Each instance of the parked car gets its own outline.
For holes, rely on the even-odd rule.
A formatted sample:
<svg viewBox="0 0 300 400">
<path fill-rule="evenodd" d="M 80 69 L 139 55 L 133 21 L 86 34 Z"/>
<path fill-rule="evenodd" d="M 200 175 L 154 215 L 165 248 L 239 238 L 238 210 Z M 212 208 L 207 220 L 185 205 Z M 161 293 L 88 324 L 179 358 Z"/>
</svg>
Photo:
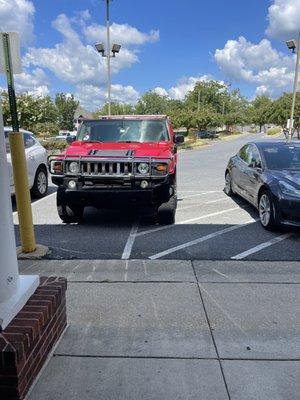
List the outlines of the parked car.
<svg viewBox="0 0 300 400">
<path fill-rule="evenodd" d="M 198 138 L 203 139 L 217 139 L 219 137 L 217 133 L 214 131 L 207 131 L 203 130 L 198 132 L 197 133 Z"/>
<path fill-rule="evenodd" d="M 225 193 L 230 196 L 237 194 L 241 196 L 257 208 L 262 226 L 267 230 L 271 230 L 280 225 L 300 226 L 300 142 L 272 141 L 265 141 L 263 142 L 255 142 L 249 143 L 242 147 L 238 153 L 230 159 L 225 174 Z"/>
<path fill-rule="evenodd" d="M 99 208 L 105 208 L 130 206 L 136 208 L 150 208 L 155 212 L 161 224 L 174 224 L 177 203 L 176 190 L 177 156 L 177 143 L 182 143 L 185 138 L 181 135 L 175 135 L 169 119 L 165 116 L 132 116 L 125 116 L 103 117 L 98 120 L 83 120 L 76 139 L 68 138 L 70 145 L 62 155 L 50 157 L 50 171 L 52 175 L 52 182 L 58 186 L 57 197 L 57 207 L 60 218 L 67 223 L 76 222 L 82 218 L 85 207 L 92 206 Z"/>
<path fill-rule="evenodd" d="M 40 198 L 46 196 L 48 189 L 48 183 L 47 160 L 47 152 L 34 136 L 32 132 L 20 129 L 20 132 L 23 133 L 28 172 L 29 186 L 33 195 Z M 12 167 L 10 149 L 8 136 L 12 130 L 10 127 L 5 127 L 4 130 L 6 145 L 7 158 L 9 170 L 11 195 L 15 193 L 14 185 Z"/>
<path fill-rule="evenodd" d="M 75 137 L 76 137 L 76 131 L 75 133 L 73 132 L 60 132 L 59 135 L 55 136 L 55 140 L 59 140 L 66 141 L 68 137 L 72 136 Z"/>
</svg>

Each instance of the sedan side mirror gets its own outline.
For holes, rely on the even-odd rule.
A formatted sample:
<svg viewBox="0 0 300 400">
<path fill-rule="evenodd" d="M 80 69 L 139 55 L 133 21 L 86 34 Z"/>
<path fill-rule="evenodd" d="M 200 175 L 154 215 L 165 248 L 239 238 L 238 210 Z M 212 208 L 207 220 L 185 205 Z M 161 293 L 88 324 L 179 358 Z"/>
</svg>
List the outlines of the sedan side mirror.
<svg viewBox="0 0 300 400">
<path fill-rule="evenodd" d="M 256 160 L 252 160 L 250 164 L 249 165 L 250 169 L 251 168 L 261 169 L 262 167 L 261 162 Z"/>
<path fill-rule="evenodd" d="M 70 135 L 66 137 L 66 140 L 68 144 L 69 144 L 73 143 L 76 139 L 76 136 L 72 135 Z"/>
<path fill-rule="evenodd" d="M 179 134 L 174 136 L 174 141 L 176 144 L 180 144 L 184 143 L 185 137 L 184 139 L 184 135 L 181 135 Z"/>
</svg>

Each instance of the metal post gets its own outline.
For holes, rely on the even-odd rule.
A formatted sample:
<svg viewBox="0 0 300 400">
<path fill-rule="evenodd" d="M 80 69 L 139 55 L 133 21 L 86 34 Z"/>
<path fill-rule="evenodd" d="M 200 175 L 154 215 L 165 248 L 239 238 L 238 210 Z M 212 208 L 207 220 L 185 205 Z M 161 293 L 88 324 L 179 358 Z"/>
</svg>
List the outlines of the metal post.
<svg viewBox="0 0 300 400">
<path fill-rule="evenodd" d="M 8 91 L 13 132 L 9 136 L 11 156 L 13 171 L 15 191 L 18 213 L 20 234 L 23 253 L 29 253 L 35 251 L 36 247 L 33 224 L 30 193 L 29 188 L 27 166 L 25 155 L 24 141 L 23 136 L 19 131 L 19 126 L 13 76 L 11 55 L 10 50 L 10 41 L 8 33 L 3 33 L 3 43 L 5 64 L 8 87 Z"/>
<path fill-rule="evenodd" d="M 294 80 L 293 91 L 293 98 L 292 103 L 290 120 L 289 133 L 289 140 L 291 140 L 292 139 L 294 123 L 294 114 L 296 98 L 298 82 L 299 69 L 300 53 L 300 32 L 299 30 L 297 45 L 297 54 L 296 63 Z"/>
<path fill-rule="evenodd" d="M 107 37 L 107 75 L 108 95 L 108 114 L 110 117 L 111 113 L 111 55 L 110 34 L 110 14 L 109 12 L 110 0 L 106 0 L 106 17 Z"/>
<path fill-rule="evenodd" d="M 200 103 L 201 93 L 199 89 L 198 91 L 198 96 L 197 109 L 198 113 L 200 110 Z"/>
</svg>

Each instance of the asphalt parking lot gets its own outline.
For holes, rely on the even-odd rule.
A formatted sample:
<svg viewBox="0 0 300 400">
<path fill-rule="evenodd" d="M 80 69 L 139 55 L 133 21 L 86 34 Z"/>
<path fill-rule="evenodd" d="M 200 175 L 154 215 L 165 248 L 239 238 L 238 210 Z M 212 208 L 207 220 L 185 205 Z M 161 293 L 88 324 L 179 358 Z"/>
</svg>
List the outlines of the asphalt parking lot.
<svg viewBox="0 0 300 400">
<path fill-rule="evenodd" d="M 235 153 L 242 145 L 253 138 L 257 139 L 257 135 L 246 135 L 240 138 L 215 144 L 206 148 L 181 152 L 179 158 L 178 189 L 179 199 L 175 226 L 158 226 L 152 219 L 127 211 L 99 211 L 87 208 L 83 223 L 67 225 L 61 223 L 56 211 L 55 196 L 55 188 L 50 187 L 49 194 L 46 198 L 36 201 L 32 204 L 37 242 L 49 246 L 51 250 L 51 259 L 170 259 L 193 260 L 295 260 L 299 260 L 300 230 L 295 230 L 272 233 L 264 230 L 258 221 L 258 215 L 255 209 L 239 198 L 229 199 L 223 192 L 225 167 L 229 157 Z M 18 238 L 17 217 L 15 213 L 16 233 Z"/>
</svg>

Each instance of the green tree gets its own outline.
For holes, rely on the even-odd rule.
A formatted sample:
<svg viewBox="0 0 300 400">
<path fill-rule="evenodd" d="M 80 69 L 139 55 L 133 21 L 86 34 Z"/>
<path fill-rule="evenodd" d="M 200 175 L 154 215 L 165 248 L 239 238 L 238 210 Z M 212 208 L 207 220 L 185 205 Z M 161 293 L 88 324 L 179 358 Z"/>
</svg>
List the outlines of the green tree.
<svg viewBox="0 0 300 400">
<path fill-rule="evenodd" d="M 52 100 L 49 96 L 41 97 L 37 97 L 26 93 L 17 95 L 17 104 L 19 123 L 20 127 L 26 129 L 32 130 L 36 124 L 43 123 L 50 123 L 57 124 L 57 110 L 55 105 Z M 4 122 L 7 126 L 12 124 L 10 112 L 8 95 L 7 92 L 2 92 L 2 105 Z M 58 130 L 58 124 L 57 127 Z"/>
<path fill-rule="evenodd" d="M 157 93 L 153 91 L 147 91 L 141 98 L 138 102 L 135 108 L 135 113 L 138 114 L 144 115 L 145 114 L 167 114 L 170 109 L 169 108 L 169 98 L 166 96 L 162 96 Z"/>
<path fill-rule="evenodd" d="M 228 88 L 223 84 L 217 81 L 210 80 L 212 81 L 201 81 L 196 84 L 193 90 L 188 93 L 185 99 L 185 106 L 194 111 L 198 111 L 198 104 L 200 108 L 208 106 L 213 108 L 217 112 L 222 113 L 225 104 L 229 103 L 229 97 Z"/>
<path fill-rule="evenodd" d="M 269 122 L 270 122 L 272 110 L 273 103 L 271 99 L 267 96 L 261 95 L 263 96 L 257 96 L 251 103 L 248 110 L 249 121 L 259 126 L 261 132 L 262 127 Z"/>
<path fill-rule="evenodd" d="M 213 107 L 209 106 L 205 106 L 207 107 L 202 107 L 200 110 L 195 113 L 195 122 L 197 127 L 200 131 L 205 130 L 209 128 L 214 128 L 218 127 L 223 124 L 223 122 L 222 115 L 214 111 Z"/>
<path fill-rule="evenodd" d="M 79 103 L 76 99 L 75 101 L 74 95 L 67 95 L 63 93 L 57 93 L 55 97 L 55 105 L 57 109 L 57 121 L 60 129 L 63 129 L 72 131 L 74 127 L 74 123 L 73 122 L 74 118 L 74 114 L 79 104 Z"/>
<path fill-rule="evenodd" d="M 274 101 L 271 110 L 271 114 L 270 118 L 271 122 L 276 124 L 284 128 L 287 124 L 287 120 L 290 118 L 292 101 L 292 93 L 284 93 L 283 95 Z M 297 93 L 295 106 L 294 123 L 294 127 L 299 130 L 300 126 L 300 93 Z"/>
<path fill-rule="evenodd" d="M 111 105 L 111 114 L 114 115 L 130 115 L 134 114 L 134 107 L 130 104 L 126 104 L 114 102 L 112 102 Z M 108 104 L 105 104 L 99 109 L 93 113 L 94 117 L 97 118 L 104 115 L 108 115 Z"/>
<path fill-rule="evenodd" d="M 176 111 L 171 113 L 170 115 L 172 123 L 175 129 L 180 128 L 184 128 L 187 130 L 187 134 L 189 134 L 190 129 L 195 127 L 196 125 L 195 118 L 195 114 L 193 111 L 187 110 L 179 110 L 181 111 Z"/>
</svg>

